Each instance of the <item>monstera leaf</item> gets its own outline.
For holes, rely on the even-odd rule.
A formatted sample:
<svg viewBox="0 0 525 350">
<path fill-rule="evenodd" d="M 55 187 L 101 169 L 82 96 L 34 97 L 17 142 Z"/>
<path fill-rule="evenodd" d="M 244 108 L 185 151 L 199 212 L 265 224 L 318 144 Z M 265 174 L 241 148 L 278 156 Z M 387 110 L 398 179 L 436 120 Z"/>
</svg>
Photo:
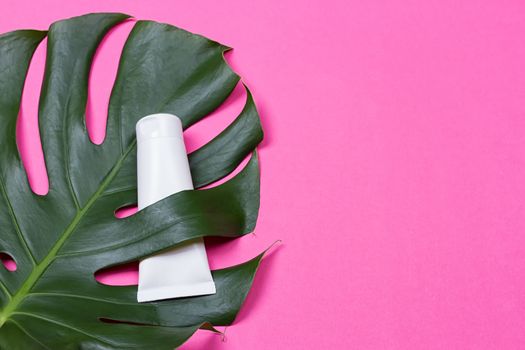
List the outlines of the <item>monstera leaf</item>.
<svg viewBox="0 0 525 350">
<path fill-rule="evenodd" d="M 18 266 L 14 273 L 0 267 L 0 349 L 172 349 L 181 344 L 199 328 L 213 329 L 211 325 L 229 325 L 234 319 L 250 287 L 261 256 L 240 265 L 213 272 L 218 291 L 215 295 L 178 299 L 142 304 L 136 303 L 136 286 L 120 287 L 101 285 L 93 276 L 100 269 L 136 260 L 173 247 L 188 240 L 209 235 L 235 237 L 251 232 L 255 226 L 259 205 L 259 170 L 255 148 L 262 138 L 262 132 L 253 99 L 249 93 L 244 109 L 233 123 L 215 138 L 189 156 L 195 188 L 199 188 L 223 178 L 238 166 L 244 158 L 252 153 L 251 159 L 243 170 L 231 180 L 210 189 L 186 191 L 171 196 L 126 219 L 114 218 L 116 209 L 136 202 L 136 146 L 134 126 L 138 119 L 148 114 L 159 112 L 173 113 L 181 117 L 186 129 L 217 108 L 229 95 L 240 79 L 223 60 L 225 46 L 169 25 L 146 21 L 136 22 L 123 51 L 108 110 L 107 134 L 103 145 L 94 145 L 86 132 L 85 115 L 90 67 L 97 47 L 107 32 L 129 16 L 121 14 L 91 14 L 54 23 L 48 31 L 22 30 L 0 35 L 0 251 L 12 255 Z M 39 125 L 50 184 L 48 195 L 35 195 L 29 186 L 16 143 L 15 132 L 23 85 L 31 58 L 36 48 L 47 36 L 47 59 L 39 106 Z"/>
</svg>

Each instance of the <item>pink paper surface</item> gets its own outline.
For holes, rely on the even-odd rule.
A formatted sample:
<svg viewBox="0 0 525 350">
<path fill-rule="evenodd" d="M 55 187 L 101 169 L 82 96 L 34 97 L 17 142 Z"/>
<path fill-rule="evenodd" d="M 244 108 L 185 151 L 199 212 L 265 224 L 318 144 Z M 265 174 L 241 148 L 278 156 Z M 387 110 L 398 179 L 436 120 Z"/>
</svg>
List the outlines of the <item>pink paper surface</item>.
<svg viewBox="0 0 525 350">
<path fill-rule="evenodd" d="M 183 349 L 519 349 L 525 348 L 525 3 L 521 1 L 265 1 L 129 1 L 3 0 L 0 6 L 0 33 L 21 28 L 46 28 L 54 20 L 89 12 L 110 11 L 126 12 L 138 18 L 163 21 L 200 33 L 235 48 L 227 58 L 251 89 L 258 105 L 266 134 L 260 153 L 262 174 L 261 211 L 256 233 L 230 243 L 208 242 L 211 266 L 216 269 L 249 259 L 278 239 L 284 242 L 264 259 L 252 291 L 235 324 L 227 329 L 225 342 L 218 336 L 200 331 Z M 105 110 L 120 51 L 133 22 L 127 22 L 113 31 L 98 52 L 92 75 L 88 121 L 94 141 L 102 142 Z M 34 190 L 45 193 L 47 184 L 36 126 L 38 93 L 43 69 L 45 48 L 41 47 L 32 65 L 19 126 L 20 145 Z M 222 109 L 186 132 L 189 149 L 197 148 L 226 126 L 242 108 L 245 96 L 239 87 Z M 117 273 L 99 277 L 106 282 L 126 285 L 136 280 L 134 264 Z"/>
</svg>

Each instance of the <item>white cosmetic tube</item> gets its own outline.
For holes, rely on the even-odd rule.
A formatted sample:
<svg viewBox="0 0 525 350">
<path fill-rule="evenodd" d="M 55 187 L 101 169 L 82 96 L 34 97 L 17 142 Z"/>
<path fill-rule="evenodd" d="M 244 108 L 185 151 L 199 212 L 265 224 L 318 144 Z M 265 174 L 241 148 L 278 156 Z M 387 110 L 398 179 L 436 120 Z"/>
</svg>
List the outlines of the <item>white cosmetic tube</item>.
<svg viewBox="0 0 525 350">
<path fill-rule="evenodd" d="M 140 210 L 162 199 L 180 191 L 193 189 L 193 185 L 183 138 L 182 124 L 179 118 L 170 114 L 155 114 L 144 117 L 136 123 L 137 147 L 138 210 Z M 173 298 L 213 294 L 217 291 L 210 270 L 203 240 L 200 238 L 186 243 L 166 252 L 142 260 L 139 265 L 138 302 L 143 302 Z"/>
</svg>

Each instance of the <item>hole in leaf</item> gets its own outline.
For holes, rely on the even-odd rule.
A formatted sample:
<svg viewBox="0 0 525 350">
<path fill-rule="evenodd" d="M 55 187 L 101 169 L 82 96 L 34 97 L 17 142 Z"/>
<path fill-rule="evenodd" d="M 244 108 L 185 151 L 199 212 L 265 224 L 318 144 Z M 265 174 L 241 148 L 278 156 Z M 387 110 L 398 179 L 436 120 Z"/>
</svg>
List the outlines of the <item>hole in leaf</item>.
<svg viewBox="0 0 525 350">
<path fill-rule="evenodd" d="M 116 218 L 121 219 L 134 215 L 138 210 L 136 203 L 131 205 L 127 205 L 119 208 L 115 210 L 114 214 Z"/>
<path fill-rule="evenodd" d="M 187 152 L 190 153 L 201 147 L 212 139 L 225 129 L 229 125 L 233 122 L 243 109 L 245 104 L 247 95 L 243 85 L 240 81 L 231 93 L 221 105 L 202 120 L 184 131 L 184 138 Z"/>
<path fill-rule="evenodd" d="M 2 263 L 6 269 L 12 272 L 17 270 L 17 265 L 13 258 L 13 257 L 6 253 L 0 253 L 0 259 L 2 262 Z"/>
<path fill-rule="evenodd" d="M 102 317 L 98 320 L 104 323 L 113 324 L 124 324 L 138 326 L 155 326 L 152 324 L 140 323 L 136 322 L 110 319 L 111 318 L 108 318 Z"/>
<path fill-rule="evenodd" d="M 133 27 L 135 21 L 132 18 L 117 25 L 110 30 L 103 39 L 96 51 L 90 72 L 88 87 L 88 99 L 86 109 L 86 123 L 90 139 L 95 144 L 99 145 L 103 143 L 106 132 L 107 114 L 109 101 L 114 82 L 116 77 L 122 51 L 127 38 Z"/>
<path fill-rule="evenodd" d="M 125 264 L 111 267 L 100 270 L 95 273 L 95 279 L 100 283 L 104 285 L 115 286 L 123 286 L 138 285 L 138 262 L 132 262 Z"/>
<path fill-rule="evenodd" d="M 40 137 L 38 118 L 38 108 L 41 88 L 44 75 L 47 46 L 47 41 L 45 38 L 37 48 L 31 60 L 23 89 L 22 97 L 17 124 L 17 144 L 30 186 L 33 192 L 39 195 L 46 195 L 49 189 L 49 185 L 46 167 Z"/>
<path fill-rule="evenodd" d="M 209 189 L 215 187 L 216 187 L 227 182 L 239 174 L 246 166 L 250 160 L 252 156 L 252 154 L 251 153 L 246 156 L 232 172 L 221 179 L 208 185 L 202 187 L 199 189 Z M 261 167 L 261 164 L 260 160 L 259 158 L 259 163 Z"/>
</svg>

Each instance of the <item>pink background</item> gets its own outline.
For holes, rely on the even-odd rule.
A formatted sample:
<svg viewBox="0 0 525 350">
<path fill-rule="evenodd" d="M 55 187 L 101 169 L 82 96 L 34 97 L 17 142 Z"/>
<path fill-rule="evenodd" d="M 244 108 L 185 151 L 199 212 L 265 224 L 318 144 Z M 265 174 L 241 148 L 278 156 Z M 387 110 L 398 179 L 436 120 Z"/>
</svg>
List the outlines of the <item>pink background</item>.
<svg viewBox="0 0 525 350">
<path fill-rule="evenodd" d="M 21 28 L 45 28 L 54 20 L 89 12 L 122 11 L 139 18 L 164 21 L 204 35 L 236 48 L 227 59 L 253 91 L 267 136 L 260 150 L 262 169 L 262 206 L 256 234 L 224 245 L 209 243 L 210 264 L 216 268 L 244 261 L 279 239 L 284 242 L 264 260 L 253 289 L 235 325 L 227 329 L 225 343 L 217 335 L 201 332 L 182 348 L 187 349 L 521 349 L 525 347 L 525 48 L 525 3 L 521 1 L 288 1 L 137 1 L 3 0 L 0 5 L 0 33 Z M 132 22 L 114 29 L 97 56 L 91 82 L 88 120 L 94 139 L 101 142 L 107 100 L 116 69 L 116 60 Z M 35 127 L 37 98 L 43 66 L 43 46 L 31 67 L 19 126 L 21 146 L 34 190 L 45 192 L 47 184 Z M 228 124 L 242 108 L 245 96 L 239 88 L 223 108 L 212 117 L 190 129 L 186 135 L 189 149 L 200 146 Z M 132 265 L 118 275 L 100 277 L 112 283 L 131 283 L 135 278 Z"/>
</svg>

